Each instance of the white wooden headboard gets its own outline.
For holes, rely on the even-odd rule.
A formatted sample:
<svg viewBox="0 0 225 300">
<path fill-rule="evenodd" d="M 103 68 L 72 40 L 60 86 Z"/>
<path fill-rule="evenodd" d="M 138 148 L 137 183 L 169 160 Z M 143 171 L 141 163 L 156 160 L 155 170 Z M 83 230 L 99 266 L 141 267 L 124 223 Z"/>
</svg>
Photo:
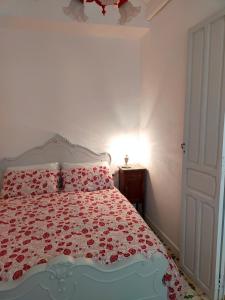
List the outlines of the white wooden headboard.
<svg viewBox="0 0 225 300">
<path fill-rule="evenodd" d="M 111 158 L 110 154 L 106 153 L 102 153 L 98 154 L 82 146 L 73 144 L 63 137 L 59 135 L 55 135 L 54 137 L 49 140 L 42 146 L 33 148 L 29 150 L 15 158 L 7 158 L 0 161 L 0 188 L 1 190 L 3 176 L 4 172 L 7 167 L 19 166 L 23 166 L 36 164 L 40 164 L 52 162 L 60 162 L 58 163 L 67 162 L 72 162 L 76 163 L 83 162 L 97 162 L 106 161 L 111 165 Z"/>
</svg>

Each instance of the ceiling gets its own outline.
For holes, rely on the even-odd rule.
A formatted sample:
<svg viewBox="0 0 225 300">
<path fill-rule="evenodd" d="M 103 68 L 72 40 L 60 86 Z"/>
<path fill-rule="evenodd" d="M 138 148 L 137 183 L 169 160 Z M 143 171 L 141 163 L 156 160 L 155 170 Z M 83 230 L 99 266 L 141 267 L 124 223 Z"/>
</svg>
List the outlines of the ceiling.
<svg viewBox="0 0 225 300">
<path fill-rule="evenodd" d="M 93 2 L 94 3 L 87 3 L 84 5 L 78 0 L 6 0 L 0 0 L 0 16 L 14 16 L 18 17 L 50 20 L 55 21 L 76 22 L 100 24 L 133 26 L 142 27 L 148 27 L 148 22 L 146 19 L 146 0 L 141 1 L 135 0 L 130 0 L 121 8 L 120 15 L 118 8 L 114 6 L 108 6 L 107 11 L 105 16 L 102 15 L 101 8 Z"/>
<path fill-rule="evenodd" d="M 11 27 L 42 30 L 72 31 L 82 35 L 82 33 L 107 37 L 107 35 L 112 36 L 134 38 L 139 38 L 144 35 L 149 28 L 150 24 L 150 19 L 167 3 L 172 0 L 130 0 L 119 9 L 115 6 L 107 6 L 106 16 L 102 14 L 101 9 L 95 2 L 91 3 L 81 4 L 80 0 L 0 0 L 0 28 Z"/>
<path fill-rule="evenodd" d="M 108 6 L 106 15 L 104 17 L 101 12 L 101 8 L 94 3 L 96 2 L 82 4 L 80 0 L 7 0 L 0 0 L 0 16 L 14 16 L 27 18 L 44 19 L 57 21 L 77 21 L 75 22 L 102 24 L 131 26 L 138 27 L 149 27 L 149 19 L 157 13 L 169 0 L 130 0 L 121 7 L 120 10 L 114 6 Z"/>
</svg>

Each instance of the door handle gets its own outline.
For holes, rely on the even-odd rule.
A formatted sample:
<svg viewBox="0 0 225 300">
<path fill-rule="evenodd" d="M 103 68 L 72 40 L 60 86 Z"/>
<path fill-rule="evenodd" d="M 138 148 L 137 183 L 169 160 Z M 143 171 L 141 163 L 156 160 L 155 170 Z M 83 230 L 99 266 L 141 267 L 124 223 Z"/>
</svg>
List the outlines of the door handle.
<svg viewBox="0 0 225 300">
<path fill-rule="evenodd" d="M 181 148 L 184 154 L 186 153 L 186 143 L 185 142 L 181 144 Z"/>
</svg>

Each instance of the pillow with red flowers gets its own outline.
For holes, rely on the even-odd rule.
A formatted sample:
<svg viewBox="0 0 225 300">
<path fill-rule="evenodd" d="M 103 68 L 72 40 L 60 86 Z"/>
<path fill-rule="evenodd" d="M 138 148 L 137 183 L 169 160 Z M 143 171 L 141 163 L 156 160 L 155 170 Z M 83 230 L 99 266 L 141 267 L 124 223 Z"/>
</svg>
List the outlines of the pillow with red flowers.
<svg viewBox="0 0 225 300">
<path fill-rule="evenodd" d="M 67 164 L 65 168 L 63 166 L 62 169 L 63 191 L 67 192 L 71 192 L 73 191 L 77 192 L 82 191 L 87 192 L 106 189 L 112 189 L 114 186 L 112 175 L 110 171 L 109 166 L 103 163 L 102 165 L 98 164 L 91 164 L 77 165 L 71 166 L 71 169 Z"/>
<path fill-rule="evenodd" d="M 36 169 L 34 165 L 32 168 L 26 167 L 21 167 L 11 168 L 7 169 L 4 175 L 3 181 L 2 192 L 2 198 L 7 199 L 13 197 L 25 196 L 30 195 L 34 196 L 46 193 L 57 192 L 58 188 L 59 174 L 59 167 L 57 163 L 54 164 L 38 165 Z"/>
</svg>

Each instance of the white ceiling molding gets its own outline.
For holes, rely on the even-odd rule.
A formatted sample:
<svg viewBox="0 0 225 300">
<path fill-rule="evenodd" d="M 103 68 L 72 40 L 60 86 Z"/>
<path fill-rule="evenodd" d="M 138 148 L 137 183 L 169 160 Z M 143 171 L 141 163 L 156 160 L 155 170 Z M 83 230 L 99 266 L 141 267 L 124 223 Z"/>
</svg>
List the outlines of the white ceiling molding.
<svg viewBox="0 0 225 300">
<path fill-rule="evenodd" d="M 147 20 L 149 21 L 165 8 L 168 3 L 172 1 L 173 0 L 144 0 L 145 4 L 146 2 L 147 10 Z"/>
</svg>

